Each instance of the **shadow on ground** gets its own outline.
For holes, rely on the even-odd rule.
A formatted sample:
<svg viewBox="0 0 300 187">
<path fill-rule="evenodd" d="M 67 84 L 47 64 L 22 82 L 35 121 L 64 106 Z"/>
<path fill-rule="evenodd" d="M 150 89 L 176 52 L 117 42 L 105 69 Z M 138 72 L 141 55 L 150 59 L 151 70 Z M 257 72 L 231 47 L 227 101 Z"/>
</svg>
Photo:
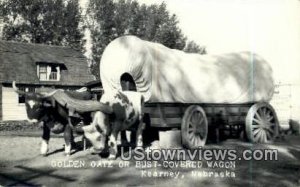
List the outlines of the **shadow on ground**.
<svg viewBox="0 0 300 187">
<path fill-rule="evenodd" d="M 270 145 L 254 145 L 244 142 L 236 140 L 230 140 L 222 142 L 218 144 L 208 144 L 204 149 L 232 149 L 237 150 L 238 157 L 242 155 L 242 151 L 246 149 L 258 150 L 273 149 L 278 150 L 278 157 L 277 161 L 247 161 L 239 160 L 235 162 L 235 168 L 229 168 L 229 171 L 235 172 L 235 178 L 209 177 L 200 177 L 192 173 L 204 171 L 212 172 L 222 172 L 225 168 L 207 168 L 205 164 L 200 168 L 166 168 L 162 167 L 142 168 L 137 168 L 134 160 L 129 161 L 130 163 L 129 167 L 121 168 L 118 165 L 123 162 L 120 158 L 106 165 L 102 163 L 111 162 L 106 159 L 101 159 L 99 155 L 92 155 L 87 151 L 80 151 L 76 152 L 69 157 L 65 157 L 61 146 L 64 140 L 53 140 L 51 153 L 46 157 L 39 156 L 38 147 L 26 146 L 27 144 L 31 145 L 39 139 L 32 137 L 30 138 L 20 137 L 16 139 L 12 138 L 7 141 L 11 143 L 15 142 L 14 152 L 20 152 L 9 159 L 9 155 L 12 150 L 7 148 L 4 153 L 4 156 L 0 156 L 0 184 L 7 186 L 39 186 L 43 185 L 50 186 L 94 186 L 105 185 L 113 186 L 117 185 L 126 186 L 187 186 L 278 186 L 298 186 L 300 177 L 300 143 L 299 136 L 291 136 L 284 141 L 280 141 Z M 180 172 L 181 178 L 175 179 L 168 177 L 163 177 L 159 178 L 142 176 L 142 171 L 161 172 L 169 171 L 176 172 Z M 71 167 L 62 167 L 53 166 L 53 162 L 69 163 L 67 161 L 82 161 L 85 165 L 79 168 Z M 0 137 L 0 146 L 3 150 L 3 144 L 6 137 Z M 98 164 L 98 166 L 92 167 L 91 162 Z M 163 163 L 163 160 L 159 160 L 158 163 Z M 206 162 L 206 160 L 201 161 Z"/>
</svg>

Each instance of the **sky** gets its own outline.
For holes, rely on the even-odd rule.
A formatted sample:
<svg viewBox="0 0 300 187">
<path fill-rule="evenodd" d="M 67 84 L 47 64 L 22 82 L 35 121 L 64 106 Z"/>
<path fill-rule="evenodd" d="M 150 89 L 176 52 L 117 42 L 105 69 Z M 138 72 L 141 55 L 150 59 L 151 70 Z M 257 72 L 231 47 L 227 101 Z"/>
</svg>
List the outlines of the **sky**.
<svg viewBox="0 0 300 187">
<path fill-rule="evenodd" d="M 167 5 L 169 11 L 176 14 L 179 20 L 179 25 L 188 38 L 206 47 L 209 54 L 216 54 L 243 51 L 251 51 L 260 55 L 268 61 L 273 68 L 276 83 L 285 83 L 300 84 L 300 1 L 294 0 L 164 0 Z M 163 2 L 163 0 L 139 0 L 142 3 L 150 4 Z"/>
</svg>

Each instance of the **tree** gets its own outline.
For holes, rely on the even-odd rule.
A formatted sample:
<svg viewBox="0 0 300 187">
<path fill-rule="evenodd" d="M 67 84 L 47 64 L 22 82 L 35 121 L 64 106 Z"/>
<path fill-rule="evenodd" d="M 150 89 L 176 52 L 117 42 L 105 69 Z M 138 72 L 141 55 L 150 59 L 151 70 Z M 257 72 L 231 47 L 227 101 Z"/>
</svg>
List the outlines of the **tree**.
<svg viewBox="0 0 300 187">
<path fill-rule="evenodd" d="M 3 17 L 4 26 L 3 31 L 3 39 L 10 40 L 34 43 L 41 43 L 53 45 L 71 46 L 78 49 L 82 49 L 83 44 L 82 37 L 83 37 L 82 30 L 78 27 L 81 20 L 78 1 L 72 0 L 30 0 L 32 1 L 16 0 L 12 1 L 8 0 L 3 0 L 0 7 Z"/>
<path fill-rule="evenodd" d="M 206 48 L 204 46 L 200 46 L 193 41 L 189 41 L 186 45 L 184 49 L 185 52 L 191 53 L 206 54 L 207 54 Z"/>
<path fill-rule="evenodd" d="M 183 35 L 181 29 L 176 25 L 178 25 L 178 21 L 176 17 L 176 15 L 172 15 L 172 16 L 162 23 L 157 30 L 154 37 L 154 41 L 160 42 L 161 43 L 168 47 L 173 49 L 177 49 L 182 50 L 185 46 L 186 41 L 186 37 Z"/>
<path fill-rule="evenodd" d="M 87 13 L 93 24 L 90 27 L 92 39 L 93 46 L 92 47 L 92 53 L 93 59 L 92 68 L 92 72 L 96 77 L 97 79 L 101 78 L 99 76 L 99 65 L 101 57 L 102 54 L 106 46 L 115 38 L 116 38 L 116 30 L 114 20 L 115 9 L 115 5 L 112 0 L 90 0 L 89 6 L 87 10 Z"/>
<path fill-rule="evenodd" d="M 107 45 L 114 39 L 120 36 L 129 34 L 131 35 L 135 35 L 143 39 L 150 41 L 158 42 L 170 48 L 182 50 L 185 48 L 186 39 L 178 25 L 178 21 L 176 15 L 170 15 L 164 2 L 159 5 L 152 5 L 148 6 L 144 4 L 140 5 L 137 1 L 131 0 L 121 0 L 117 1 L 109 0 L 91 0 L 88 9 L 89 18 L 91 19 L 93 24 L 90 27 L 93 44 L 93 57 L 94 61 L 92 67 L 93 74 L 98 78 L 100 78 L 99 73 L 99 65 L 102 53 Z"/>
</svg>

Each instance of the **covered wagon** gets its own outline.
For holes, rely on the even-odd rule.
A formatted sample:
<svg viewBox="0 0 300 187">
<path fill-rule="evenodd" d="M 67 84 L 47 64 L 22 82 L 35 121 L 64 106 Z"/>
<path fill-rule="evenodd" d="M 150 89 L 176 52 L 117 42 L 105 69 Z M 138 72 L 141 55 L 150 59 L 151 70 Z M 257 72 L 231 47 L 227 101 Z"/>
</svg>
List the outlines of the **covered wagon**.
<svg viewBox="0 0 300 187">
<path fill-rule="evenodd" d="M 152 127 L 165 128 L 181 128 L 182 140 L 183 145 L 189 148 L 205 145 L 209 130 L 219 129 L 237 134 L 245 131 L 249 141 L 266 143 L 271 141 L 276 137 L 278 130 L 278 121 L 273 107 L 268 103 L 272 97 L 274 90 L 274 83 L 272 75 L 272 70 L 268 63 L 258 55 L 248 52 L 233 53 L 220 55 L 206 55 L 190 54 L 177 50 L 168 48 L 160 44 L 142 40 L 134 36 L 123 36 L 112 41 L 105 50 L 102 56 L 100 67 L 100 74 L 104 92 L 119 90 L 134 90 L 141 93 L 145 99 L 145 112 L 149 119 L 149 123 Z"/>
</svg>

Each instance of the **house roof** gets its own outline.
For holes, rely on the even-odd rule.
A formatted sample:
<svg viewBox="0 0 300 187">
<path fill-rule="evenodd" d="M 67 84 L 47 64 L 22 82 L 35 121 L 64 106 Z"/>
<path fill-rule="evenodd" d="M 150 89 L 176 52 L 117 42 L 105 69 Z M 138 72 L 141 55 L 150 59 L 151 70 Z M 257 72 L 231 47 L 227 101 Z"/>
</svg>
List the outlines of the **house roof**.
<svg viewBox="0 0 300 187">
<path fill-rule="evenodd" d="M 68 47 L 54 46 L 45 45 L 41 44 L 32 44 L 15 42 L 5 41 L 0 41 L 0 82 L 5 83 L 10 83 L 15 80 L 19 84 L 53 85 L 80 86 L 82 86 L 86 83 L 95 80 L 94 76 L 89 72 L 88 64 L 86 59 L 81 52 L 75 50 Z M 40 81 L 37 75 L 37 63 L 44 63 L 57 64 L 63 67 L 61 71 L 61 81 Z"/>
</svg>

